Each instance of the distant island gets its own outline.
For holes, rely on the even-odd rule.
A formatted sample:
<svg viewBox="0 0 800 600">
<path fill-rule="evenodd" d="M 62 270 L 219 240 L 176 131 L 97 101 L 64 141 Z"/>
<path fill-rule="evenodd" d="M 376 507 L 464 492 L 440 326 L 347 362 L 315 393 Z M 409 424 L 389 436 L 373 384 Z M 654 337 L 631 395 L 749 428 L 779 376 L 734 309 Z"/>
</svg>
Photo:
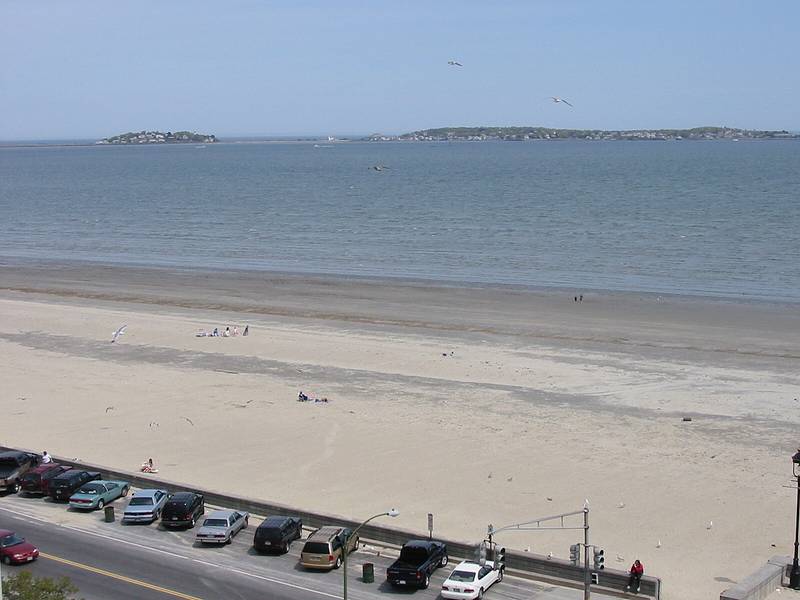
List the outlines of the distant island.
<svg viewBox="0 0 800 600">
<path fill-rule="evenodd" d="M 174 132 L 144 131 L 138 132 L 130 132 L 121 134 L 111 137 L 98 140 L 95 144 L 153 144 L 176 143 L 215 143 L 217 140 L 215 135 L 207 134 L 199 134 L 195 132 L 183 131 Z"/>
<path fill-rule="evenodd" d="M 753 140 L 800 139 L 800 134 L 785 131 L 753 130 L 723 127 L 700 127 L 688 129 L 597 130 L 561 129 L 527 126 L 497 127 L 484 126 L 482 127 L 449 127 L 421 130 L 395 136 L 379 134 L 373 134 L 363 139 L 370 141 L 483 141 L 492 140 L 515 141 L 579 139 L 586 140 L 717 140 L 723 139 L 737 141 L 741 139 Z"/>
</svg>

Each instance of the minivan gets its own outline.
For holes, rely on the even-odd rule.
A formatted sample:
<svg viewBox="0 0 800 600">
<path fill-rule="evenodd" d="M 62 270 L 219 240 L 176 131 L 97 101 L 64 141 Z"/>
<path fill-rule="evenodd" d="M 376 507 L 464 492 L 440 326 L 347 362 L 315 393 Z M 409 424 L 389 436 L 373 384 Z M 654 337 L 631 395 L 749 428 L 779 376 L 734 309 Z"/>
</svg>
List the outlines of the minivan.
<svg viewBox="0 0 800 600">
<path fill-rule="evenodd" d="M 303 567 L 314 569 L 338 569 L 342 563 L 343 540 L 347 537 L 347 553 L 354 551 L 358 544 L 358 535 L 351 536 L 351 529 L 334 526 L 325 526 L 310 534 L 301 552 L 300 563 Z"/>
<path fill-rule="evenodd" d="M 284 553 L 288 552 L 292 541 L 301 539 L 302 535 L 302 521 L 299 517 L 271 516 L 264 519 L 264 520 L 255 531 L 253 545 L 257 551 L 274 551 Z"/>
</svg>

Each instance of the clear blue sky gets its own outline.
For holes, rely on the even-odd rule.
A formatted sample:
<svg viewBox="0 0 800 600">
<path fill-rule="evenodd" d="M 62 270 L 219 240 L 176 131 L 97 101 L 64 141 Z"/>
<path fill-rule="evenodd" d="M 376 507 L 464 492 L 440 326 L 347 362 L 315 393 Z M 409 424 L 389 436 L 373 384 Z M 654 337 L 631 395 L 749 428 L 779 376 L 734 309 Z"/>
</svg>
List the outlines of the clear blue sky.
<svg viewBox="0 0 800 600">
<path fill-rule="evenodd" d="M 275 135 L 398 132 L 447 125 L 540 125 L 583 128 L 684 127 L 713 124 L 754 128 L 800 128 L 800 2 L 793 0 L 554 1 L 542 0 L 499 1 L 263 0 L 97 0 L 2 0 L 0 8 L 0 139 L 56 139 L 103 136 L 139 129 L 187 129 L 226 135 Z M 547 101 L 552 94 L 571 100 L 575 109 Z M 464 68 L 447 67 L 448 58 L 462 61 Z"/>
</svg>

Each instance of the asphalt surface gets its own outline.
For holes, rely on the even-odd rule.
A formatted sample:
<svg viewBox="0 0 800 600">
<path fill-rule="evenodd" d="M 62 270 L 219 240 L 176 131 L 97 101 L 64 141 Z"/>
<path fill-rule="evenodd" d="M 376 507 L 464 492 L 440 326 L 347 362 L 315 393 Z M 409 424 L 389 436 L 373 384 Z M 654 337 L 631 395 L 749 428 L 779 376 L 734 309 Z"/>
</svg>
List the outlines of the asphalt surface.
<svg viewBox="0 0 800 600">
<path fill-rule="evenodd" d="M 260 555 L 252 550 L 252 535 L 259 521 L 253 516 L 248 528 L 240 533 L 229 546 L 202 547 L 194 542 L 194 531 L 168 531 L 157 525 L 126 525 L 104 522 L 102 512 L 77 512 L 48 500 L 8 495 L 0 498 L 0 528 L 16 531 L 41 549 L 40 559 L 28 565 L 3 567 L 4 577 L 24 569 L 38 576 L 69 577 L 80 590 L 79 596 L 87 600 L 164 600 L 172 598 L 187 600 L 262 600 L 267 598 L 281 600 L 342 598 L 342 571 L 319 572 L 304 570 L 298 563 L 302 542 L 294 542 L 289 553 L 282 556 Z M 455 563 L 437 571 L 428 590 L 396 590 L 385 584 L 385 569 L 395 558 L 391 551 L 367 545 L 350 555 L 348 563 L 348 597 L 358 600 L 412 596 L 416 599 L 437 598 L 443 582 Z M 504 581 L 489 590 L 484 598 L 503 600 L 579 600 L 583 592 L 533 582 L 507 576 Z M 375 584 L 361 582 L 361 568 L 366 561 L 375 564 Z M 119 516 L 125 503 L 118 500 L 114 504 Z"/>
</svg>

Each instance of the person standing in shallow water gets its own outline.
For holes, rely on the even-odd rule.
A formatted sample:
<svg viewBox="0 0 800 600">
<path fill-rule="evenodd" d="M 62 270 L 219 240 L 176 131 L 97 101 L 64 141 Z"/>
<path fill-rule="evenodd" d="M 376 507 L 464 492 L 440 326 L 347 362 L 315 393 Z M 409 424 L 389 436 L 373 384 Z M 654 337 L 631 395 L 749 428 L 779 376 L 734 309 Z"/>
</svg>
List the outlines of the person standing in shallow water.
<svg viewBox="0 0 800 600">
<path fill-rule="evenodd" d="M 247 336 L 249 333 L 249 325 L 246 325 L 244 329 L 242 334 L 243 336 Z"/>
</svg>

